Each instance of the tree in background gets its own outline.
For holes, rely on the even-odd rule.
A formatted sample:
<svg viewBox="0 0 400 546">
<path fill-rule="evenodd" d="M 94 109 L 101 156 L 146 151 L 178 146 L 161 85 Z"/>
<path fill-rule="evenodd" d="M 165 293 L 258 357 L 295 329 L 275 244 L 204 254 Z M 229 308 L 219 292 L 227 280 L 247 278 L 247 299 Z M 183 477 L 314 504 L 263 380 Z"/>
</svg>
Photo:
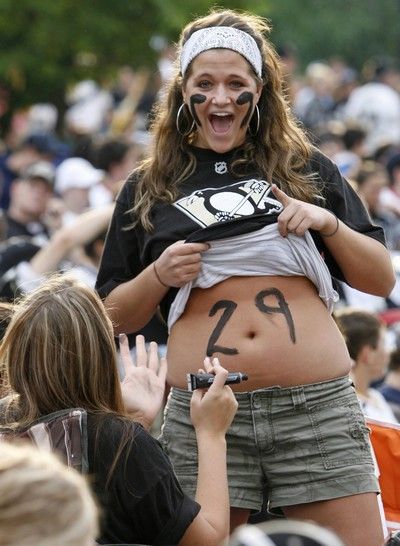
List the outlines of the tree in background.
<svg viewBox="0 0 400 546">
<path fill-rule="evenodd" d="M 94 0 L 84 2 L 78 0 L 0 0 L 0 82 L 10 89 L 11 109 L 38 102 L 50 101 L 62 109 L 66 89 L 76 81 L 92 78 L 103 84 L 114 76 L 118 67 L 126 64 L 136 68 L 145 66 L 153 67 L 158 53 L 150 47 L 151 37 L 157 35 L 175 41 L 182 26 L 196 15 L 205 14 L 215 3 L 211 0 Z M 301 0 L 219 0 L 218 6 L 252 11 L 271 19 L 273 27 L 273 39 L 276 45 L 290 43 L 295 45 L 303 67 L 308 61 L 341 55 L 358 69 L 371 54 L 383 53 L 400 57 L 400 25 L 396 24 L 400 16 L 400 0 L 387 0 L 380 2 L 373 0 Z"/>
</svg>

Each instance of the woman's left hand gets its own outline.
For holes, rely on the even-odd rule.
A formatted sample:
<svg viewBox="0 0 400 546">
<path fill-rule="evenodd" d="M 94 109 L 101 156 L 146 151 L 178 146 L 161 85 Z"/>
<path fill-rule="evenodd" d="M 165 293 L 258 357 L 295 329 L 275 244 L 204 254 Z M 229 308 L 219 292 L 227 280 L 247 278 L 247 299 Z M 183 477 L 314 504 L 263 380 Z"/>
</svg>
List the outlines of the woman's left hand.
<svg viewBox="0 0 400 546">
<path fill-rule="evenodd" d="M 293 233 L 302 237 L 309 228 L 320 232 L 322 236 L 333 234 L 337 227 L 337 219 L 333 213 L 328 210 L 313 204 L 296 199 L 289 196 L 273 183 L 272 190 L 274 195 L 280 202 L 284 208 L 278 217 L 278 229 L 280 234 L 284 237 L 289 233 Z"/>
<path fill-rule="evenodd" d="M 128 340 L 126 334 L 120 334 L 119 338 L 120 352 L 125 372 L 125 376 L 121 384 L 122 395 L 125 405 L 127 411 L 134 420 L 139 422 L 146 428 L 150 428 L 154 420 L 161 408 L 164 401 L 165 388 L 167 368 L 167 362 L 165 357 L 159 358 L 157 343 L 151 342 L 148 350 L 146 349 L 144 336 L 140 335 L 136 336 L 136 366 L 131 357 Z"/>
</svg>

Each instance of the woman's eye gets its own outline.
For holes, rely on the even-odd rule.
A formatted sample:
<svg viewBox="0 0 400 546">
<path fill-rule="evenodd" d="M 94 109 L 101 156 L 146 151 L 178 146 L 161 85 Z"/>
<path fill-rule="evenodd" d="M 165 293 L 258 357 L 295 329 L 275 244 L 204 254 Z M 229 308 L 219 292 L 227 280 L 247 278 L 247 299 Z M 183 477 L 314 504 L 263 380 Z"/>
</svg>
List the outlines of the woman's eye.
<svg viewBox="0 0 400 546">
<path fill-rule="evenodd" d="M 230 85 L 232 86 L 230 87 L 237 88 L 241 88 L 243 85 L 244 84 L 240 81 L 232 81 Z"/>
<path fill-rule="evenodd" d="M 206 80 L 203 80 L 198 83 L 198 87 L 199 87 L 203 89 L 205 89 L 211 86 L 211 84 L 210 82 Z"/>
</svg>

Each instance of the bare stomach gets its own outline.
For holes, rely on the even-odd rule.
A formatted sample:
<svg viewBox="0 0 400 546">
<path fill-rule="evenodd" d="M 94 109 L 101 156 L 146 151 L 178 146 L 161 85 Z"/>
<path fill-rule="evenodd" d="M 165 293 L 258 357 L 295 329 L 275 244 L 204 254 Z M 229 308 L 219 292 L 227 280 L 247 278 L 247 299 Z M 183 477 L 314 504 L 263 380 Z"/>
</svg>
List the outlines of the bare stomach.
<svg viewBox="0 0 400 546">
<path fill-rule="evenodd" d="M 205 356 L 218 357 L 222 365 L 231 372 L 242 372 L 248 374 L 248 380 L 232 387 L 236 390 L 247 391 L 274 385 L 291 386 L 323 381 L 346 375 L 350 369 L 350 358 L 344 341 L 325 305 L 318 296 L 315 286 L 305 277 L 264 276 L 260 277 L 232 277 L 208 289 L 197 288 L 192 291 L 184 313 L 172 327 L 168 343 L 168 383 L 179 388 L 187 388 L 186 373 L 195 373 L 202 367 Z"/>
</svg>

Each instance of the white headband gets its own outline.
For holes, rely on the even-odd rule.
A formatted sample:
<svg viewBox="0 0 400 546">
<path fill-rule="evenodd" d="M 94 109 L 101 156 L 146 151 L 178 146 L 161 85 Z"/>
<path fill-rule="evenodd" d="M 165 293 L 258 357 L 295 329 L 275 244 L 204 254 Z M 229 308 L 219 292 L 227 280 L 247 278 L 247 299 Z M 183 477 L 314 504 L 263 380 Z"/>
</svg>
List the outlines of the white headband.
<svg viewBox="0 0 400 546">
<path fill-rule="evenodd" d="M 201 29 L 194 32 L 182 47 L 180 62 L 182 76 L 184 75 L 190 63 L 202 52 L 212 49 L 229 49 L 240 53 L 252 66 L 259 77 L 262 75 L 262 60 L 261 53 L 254 38 L 247 33 L 236 28 L 223 26 L 218 26 Z"/>
</svg>

